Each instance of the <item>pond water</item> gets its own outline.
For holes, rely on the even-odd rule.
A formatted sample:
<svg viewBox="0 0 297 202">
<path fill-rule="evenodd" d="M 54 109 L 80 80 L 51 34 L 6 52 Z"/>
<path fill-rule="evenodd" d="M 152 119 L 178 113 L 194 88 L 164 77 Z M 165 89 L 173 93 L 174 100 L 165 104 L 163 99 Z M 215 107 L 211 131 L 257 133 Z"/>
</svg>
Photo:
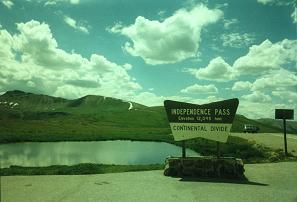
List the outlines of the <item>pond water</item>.
<svg viewBox="0 0 297 202">
<path fill-rule="evenodd" d="M 164 163 L 165 158 L 169 156 L 181 156 L 181 147 L 166 143 L 160 142 L 123 141 L 98 141 L 96 142 L 64 142 L 26 143 L 2 144 L 0 146 L 0 150 L 1 168 L 9 167 L 10 165 L 29 166 L 39 166 L 62 165 L 72 165 L 82 163 L 113 164 L 122 165 L 138 165 Z M 187 148 L 187 156 L 199 156 L 199 154 Z"/>
</svg>

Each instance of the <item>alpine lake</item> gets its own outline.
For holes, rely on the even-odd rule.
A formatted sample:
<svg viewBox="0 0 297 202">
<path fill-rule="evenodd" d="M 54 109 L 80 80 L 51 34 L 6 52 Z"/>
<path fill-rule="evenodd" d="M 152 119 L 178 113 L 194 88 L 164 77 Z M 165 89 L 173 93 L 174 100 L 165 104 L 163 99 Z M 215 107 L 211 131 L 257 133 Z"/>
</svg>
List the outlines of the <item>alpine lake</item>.
<svg viewBox="0 0 297 202">
<path fill-rule="evenodd" d="M 0 150 L 1 168 L 6 168 L 14 165 L 28 167 L 39 167 L 55 165 L 73 165 L 83 163 L 105 164 L 124 165 L 138 165 L 161 164 L 163 163 L 167 156 L 181 156 L 182 148 L 168 143 L 160 142 L 127 141 L 119 140 L 115 141 L 98 141 L 76 142 L 30 142 L 22 143 L 0 144 Z M 199 154 L 192 150 L 187 149 L 187 156 L 199 156 Z"/>
</svg>

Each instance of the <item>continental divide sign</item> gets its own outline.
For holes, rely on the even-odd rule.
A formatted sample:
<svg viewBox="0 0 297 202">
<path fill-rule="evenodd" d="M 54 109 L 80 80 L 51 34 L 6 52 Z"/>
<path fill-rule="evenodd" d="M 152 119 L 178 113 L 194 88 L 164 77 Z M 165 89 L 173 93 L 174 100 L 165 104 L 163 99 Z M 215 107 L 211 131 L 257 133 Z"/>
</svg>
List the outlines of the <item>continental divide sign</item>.
<svg viewBox="0 0 297 202">
<path fill-rule="evenodd" d="M 185 140 L 199 137 L 216 141 L 221 142 L 226 142 L 236 113 L 239 102 L 237 98 L 227 100 L 201 105 L 192 104 L 188 103 L 166 100 L 164 101 L 164 105 L 170 125 L 173 136 L 176 141 Z"/>
</svg>

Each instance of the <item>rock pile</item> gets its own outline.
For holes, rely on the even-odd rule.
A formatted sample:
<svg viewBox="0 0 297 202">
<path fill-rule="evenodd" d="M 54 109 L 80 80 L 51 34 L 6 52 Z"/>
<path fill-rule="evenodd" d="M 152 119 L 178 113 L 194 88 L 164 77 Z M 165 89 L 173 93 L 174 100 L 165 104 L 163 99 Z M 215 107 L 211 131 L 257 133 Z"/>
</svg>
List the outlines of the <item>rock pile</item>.
<svg viewBox="0 0 297 202">
<path fill-rule="evenodd" d="M 231 178 L 244 178 L 244 165 L 241 159 L 239 159 L 232 157 L 223 157 L 219 158 L 211 157 L 188 157 L 184 158 L 178 157 L 168 157 L 165 161 L 164 175 L 167 176 L 181 177 L 185 176 L 204 177 L 208 177 Z"/>
</svg>

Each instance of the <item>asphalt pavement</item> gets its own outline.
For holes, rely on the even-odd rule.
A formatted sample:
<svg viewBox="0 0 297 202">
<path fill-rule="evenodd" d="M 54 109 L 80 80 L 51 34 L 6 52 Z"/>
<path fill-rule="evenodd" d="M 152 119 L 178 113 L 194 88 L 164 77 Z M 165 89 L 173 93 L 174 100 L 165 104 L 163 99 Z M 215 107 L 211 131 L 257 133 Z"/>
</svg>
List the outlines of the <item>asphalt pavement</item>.
<svg viewBox="0 0 297 202">
<path fill-rule="evenodd" d="M 283 162 L 281 163 L 253 164 L 245 165 L 246 172 L 245 173 L 249 181 L 245 182 L 237 181 L 219 180 L 180 178 L 164 177 L 162 171 L 133 172 L 91 175 L 60 176 L 56 175 L 50 176 L 15 176 L 1 177 L 1 202 L 65 202 L 110 201 L 114 202 L 121 201 L 134 202 L 149 201 L 164 202 L 176 201 L 180 202 L 184 201 L 188 202 L 195 201 L 221 201 L 235 202 L 243 201 L 276 202 L 297 201 L 297 162 Z"/>
</svg>

